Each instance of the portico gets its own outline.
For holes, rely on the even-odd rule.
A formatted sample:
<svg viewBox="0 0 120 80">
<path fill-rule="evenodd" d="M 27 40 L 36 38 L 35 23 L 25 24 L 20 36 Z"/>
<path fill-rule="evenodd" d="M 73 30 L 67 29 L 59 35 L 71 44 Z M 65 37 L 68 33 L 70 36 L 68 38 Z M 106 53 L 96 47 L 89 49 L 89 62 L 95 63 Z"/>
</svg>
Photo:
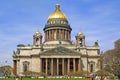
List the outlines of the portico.
<svg viewBox="0 0 120 80">
<path fill-rule="evenodd" d="M 74 72 L 82 70 L 81 69 L 81 65 L 80 67 L 81 61 L 80 63 L 80 58 L 41 58 L 41 64 L 40 62 L 41 66 L 41 69 L 39 70 L 43 70 L 39 72 L 44 72 L 46 75 L 51 76 L 65 75 L 70 72 Z"/>
</svg>

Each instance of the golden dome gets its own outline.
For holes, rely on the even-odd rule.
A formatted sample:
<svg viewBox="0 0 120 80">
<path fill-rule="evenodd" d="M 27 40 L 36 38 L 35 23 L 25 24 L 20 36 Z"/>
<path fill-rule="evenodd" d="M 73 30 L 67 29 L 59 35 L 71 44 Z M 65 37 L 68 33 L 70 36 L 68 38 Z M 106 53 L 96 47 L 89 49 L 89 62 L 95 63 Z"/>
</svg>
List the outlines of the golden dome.
<svg viewBox="0 0 120 80">
<path fill-rule="evenodd" d="M 39 30 L 37 30 L 34 35 L 39 36 L 41 36 L 42 35 Z"/>
<path fill-rule="evenodd" d="M 48 20 L 55 18 L 61 18 L 67 20 L 67 18 L 63 12 L 61 12 L 60 7 L 60 5 L 58 4 L 56 4 L 56 9 L 53 13 L 52 12 L 48 18 Z"/>
<path fill-rule="evenodd" d="M 83 32 L 78 32 L 78 36 L 83 35 Z"/>
</svg>

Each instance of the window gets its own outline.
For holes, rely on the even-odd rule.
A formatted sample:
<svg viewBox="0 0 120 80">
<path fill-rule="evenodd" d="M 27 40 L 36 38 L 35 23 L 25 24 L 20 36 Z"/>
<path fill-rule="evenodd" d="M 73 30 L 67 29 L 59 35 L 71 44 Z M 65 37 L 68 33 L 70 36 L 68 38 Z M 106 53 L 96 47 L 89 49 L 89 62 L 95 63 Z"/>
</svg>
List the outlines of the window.
<svg viewBox="0 0 120 80">
<path fill-rule="evenodd" d="M 64 23 L 65 24 L 66 24 L 65 20 Z"/>
<path fill-rule="evenodd" d="M 51 23 L 52 25 L 52 20 Z"/>
<path fill-rule="evenodd" d="M 93 64 L 90 64 L 90 72 L 93 72 Z"/>
<path fill-rule="evenodd" d="M 61 21 L 61 24 L 63 24 L 63 21 Z"/>
<path fill-rule="evenodd" d="M 28 71 L 29 67 L 29 63 L 30 62 L 27 61 L 23 62 L 23 72 L 24 72 Z"/>
<path fill-rule="evenodd" d="M 39 43 L 39 38 L 36 38 L 36 45 L 40 44 Z"/>
<path fill-rule="evenodd" d="M 82 39 L 81 37 L 79 42 L 80 46 L 82 46 Z"/>
</svg>

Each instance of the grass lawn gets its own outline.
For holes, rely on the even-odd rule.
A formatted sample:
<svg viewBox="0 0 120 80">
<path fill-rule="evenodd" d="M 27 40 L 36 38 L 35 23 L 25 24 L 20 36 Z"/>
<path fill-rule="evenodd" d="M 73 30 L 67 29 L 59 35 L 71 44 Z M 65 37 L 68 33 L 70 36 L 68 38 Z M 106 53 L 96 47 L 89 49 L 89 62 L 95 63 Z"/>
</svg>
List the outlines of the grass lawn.
<svg viewBox="0 0 120 80">
<path fill-rule="evenodd" d="M 23 80 L 87 80 L 89 79 L 79 78 L 36 78 L 38 79 L 34 78 L 23 78 L 21 79 Z M 0 78 L 0 80 L 17 80 L 14 78 Z M 111 80 L 119 80 L 117 79 L 108 79 Z M 18 80 L 22 80 L 20 79 L 18 79 Z"/>
<path fill-rule="evenodd" d="M 39 79 L 31 78 L 24 78 L 21 80 L 86 80 L 88 79 L 80 78 L 37 78 Z M 0 77 L 0 80 L 17 80 L 14 78 L 7 78 L 1 79 Z M 20 80 L 19 78 L 18 80 Z"/>
<path fill-rule="evenodd" d="M 116 78 L 114 79 L 109 79 L 112 80 L 120 80 Z"/>
</svg>

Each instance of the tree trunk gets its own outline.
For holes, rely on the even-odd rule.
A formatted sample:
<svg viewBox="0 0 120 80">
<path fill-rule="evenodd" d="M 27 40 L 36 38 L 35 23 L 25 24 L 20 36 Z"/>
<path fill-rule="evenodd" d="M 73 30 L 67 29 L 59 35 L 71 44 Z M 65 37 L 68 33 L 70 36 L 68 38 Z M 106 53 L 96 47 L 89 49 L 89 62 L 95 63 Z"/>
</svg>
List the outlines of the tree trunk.
<svg viewBox="0 0 120 80">
<path fill-rule="evenodd" d="M 103 78 L 102 75 L 100 80 L 104 80 L 104 76 Z"/>
</svg>

